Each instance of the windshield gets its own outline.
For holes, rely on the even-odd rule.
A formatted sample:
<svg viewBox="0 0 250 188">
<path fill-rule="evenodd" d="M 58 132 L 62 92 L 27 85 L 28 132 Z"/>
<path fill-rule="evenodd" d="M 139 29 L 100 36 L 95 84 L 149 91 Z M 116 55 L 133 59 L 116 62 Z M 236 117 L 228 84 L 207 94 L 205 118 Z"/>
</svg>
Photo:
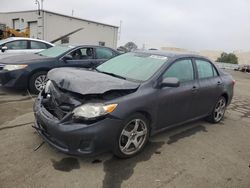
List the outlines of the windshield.
<svg viewBox="0 0 250 188">
<path fill-rule="evenodd" d="M 48 57 L 57 57 L 61 55 L 71 49 L 71 47 L 67 46 L 56 46 L 52 47 L 48 49 L 42 51 L 37 54 Z"/>
<path fill-rule="evenodd" d="M 167 60 L 167 57 L 158 55 L 155 55 L 143 53 L 127 53 L 122 55 L 121 55 L 109 60 L 97 67 L 97 71 L 109 73 L 128 79 L 140 81 L 145 81 L 149 79 Z"/>
</svg>

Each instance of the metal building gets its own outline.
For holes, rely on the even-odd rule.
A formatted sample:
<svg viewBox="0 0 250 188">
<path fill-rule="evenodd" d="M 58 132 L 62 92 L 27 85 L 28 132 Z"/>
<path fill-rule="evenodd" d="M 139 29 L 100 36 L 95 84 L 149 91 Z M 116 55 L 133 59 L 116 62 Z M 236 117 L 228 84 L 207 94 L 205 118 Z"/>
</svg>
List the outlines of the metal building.
<svg viewBox="0 0 250 188">
<path fill-rule="evenodd" d="M 63 40 L 58 42 L 59 43 L 84 44 L 102 45 L 114 48 L 117 48 L 117 43 L 118 27 L 111 25 L 97 22 L 75 17 L 65 15 L 45 10 L 37 11 L 39 10 L 29 10 L 31 11 L 9 12 L 0 12 L 0 23 L 12 28 L 21 30 L 27 27 L 31 28 L 30 29 L 30 37 L 33 38 L 44 39 L 42 40 L 50 41 L 71 32 L 77 29 L 82 28 L 84 29 L 73 34 Z"/>
</svg>

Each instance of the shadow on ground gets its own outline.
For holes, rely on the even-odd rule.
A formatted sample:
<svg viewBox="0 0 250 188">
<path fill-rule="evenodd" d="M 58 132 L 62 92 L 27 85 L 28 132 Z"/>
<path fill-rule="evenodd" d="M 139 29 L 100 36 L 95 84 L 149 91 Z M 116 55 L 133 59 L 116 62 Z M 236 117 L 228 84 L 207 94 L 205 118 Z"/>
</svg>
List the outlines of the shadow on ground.
<svg viewBox="0 0 250 188">
<path fill-rule="evenodd" d="M 149 160 L 155 152 L 160 153 L 157 150 L 161 148 L 164 143 L 165 142 L 149 142 L 144 151 L 132 158 L 128 159 L 119 159 L 115 157 L 110 158 L 112 159 L 107 160 L 104 162 L 104 166 L 105 176 L 103 182 L 103 188 L 119 188 L 124 180 L 128 180 L 133 174 L 134 173 L 134 169 L 137 163 Z"/>
<path fill-rule="evenodd" d="M 0 96 L 3 95 L 17 95 L 24 96 L 28 95 L 28 94 L 27 90 L 23 90 L 10 88 L 7 88 L 0 86 Z"/>
<path fill-rule="evenodd" d="M 123 182 L 129 179 L 133 175 L 135 167 L 138 163 L 150 160 L 153 155 L 162 154 L 160 149 L 165 143 L 170 144 L 175 143 L 182 139 L 186 138 L 201 132 L 207 132 L 206 127 L 210 125 L 208 123 L 206 126 L 204 121 L 199 121 L 191 123 L 185 125 L 173 128 L 170 129 L 154 136 L 141 153 L 132 158 L 126 159 L 119 159 L 114 156 L 110 156 L 110 154 L 106 155 L 100 155 L 93 158 L 85 157 L 87 158 L 69 157 L 65 157 L 58 161 L 52 159 L 51 161 L 54 169 L 61 171 L 68 172 L 74 169 L 79 169 L 81 165 L 84 165 L 84 163 L 92 163 L 93 165 L 97 163 L 103 163 L 104 173 L 105 171 L 105 176 L 103 180 L 103 188 L 119 188 Z M 203 123 L 203 125 L 200 124 Z"/>
</svg>

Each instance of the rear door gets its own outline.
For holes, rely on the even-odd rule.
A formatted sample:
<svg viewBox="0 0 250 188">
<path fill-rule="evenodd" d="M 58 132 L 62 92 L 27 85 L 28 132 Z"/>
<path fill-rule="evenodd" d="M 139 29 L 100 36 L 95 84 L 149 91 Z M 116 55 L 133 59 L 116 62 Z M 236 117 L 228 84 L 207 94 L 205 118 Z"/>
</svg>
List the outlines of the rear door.
<svg viewBox="0 0 250 188">
<path fill-rule="evenodd" d="M 194 117 L 195 116 L 202 116 L 207 114 L 211 112 L 217 100 L 222 93 L 223 89 L 223 84 L 221 79 L 216 68 L 215 67 L 212 63 L 205 59 L 199 58 L 195 58 L 194 60 L 195 62 L 195 66 L 197 71 L 198 77 L 199 91 L 194 101 L 193 107 L 195 111 Z"/>
<path fill-rule="evenodd" d="M 180 86 L 175 88 L 166 87 L 166 88 L 159 89 L 158 93 L 159 105 L 158 103 L 159 108 L 158 112 L 159 128 L 164 128 L 164 127 L 176 124 L 183 122 L 187 120 L 192 116 L 193 110 L 192 106 L 193 100 L 197 93 L 198 87 L 198 83 L 195 77 L 194 65 L 190 57 L 184 59 L 180 59 L 176 61 L 167 69 L 163 75 L 163 78 L 170 77 L 174 77 L 180 79 Z"/>
<path fill-rule="evenodd" d="M 39 52 L 45 49 L 48 49 L 49 46 L 45 43 L 37 41 L 29 41 L 29 44 L 30 52 L 34 53 Z"/>
</svg>

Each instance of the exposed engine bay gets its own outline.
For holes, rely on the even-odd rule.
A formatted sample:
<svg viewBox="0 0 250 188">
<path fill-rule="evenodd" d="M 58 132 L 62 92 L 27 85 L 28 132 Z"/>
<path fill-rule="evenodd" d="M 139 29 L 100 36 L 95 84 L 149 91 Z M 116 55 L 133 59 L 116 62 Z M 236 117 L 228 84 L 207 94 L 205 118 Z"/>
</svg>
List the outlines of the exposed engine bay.
<svg viewBox="0 0 250 188">
<path fill-rule="evenodd" d="M 51 81 L 50 81 L 48 88 L 46 89 L 41 93 L 42 97 L 42 103 L 45 108 L 53 115 L 59 120 L 62 122 L 64 121 L 68 121 L 72 116 L 72 112 L 76 107 L 86 103 L 101 103 L 117 98 L 127 95 L 136 91 L 137 89 L 110 90 L 104 93 L 100 94 L 88 94 L 84 95 L 77 93 L 69 91 L 68 91 L 57 86 L 55 82 Z"/>
</svg>

